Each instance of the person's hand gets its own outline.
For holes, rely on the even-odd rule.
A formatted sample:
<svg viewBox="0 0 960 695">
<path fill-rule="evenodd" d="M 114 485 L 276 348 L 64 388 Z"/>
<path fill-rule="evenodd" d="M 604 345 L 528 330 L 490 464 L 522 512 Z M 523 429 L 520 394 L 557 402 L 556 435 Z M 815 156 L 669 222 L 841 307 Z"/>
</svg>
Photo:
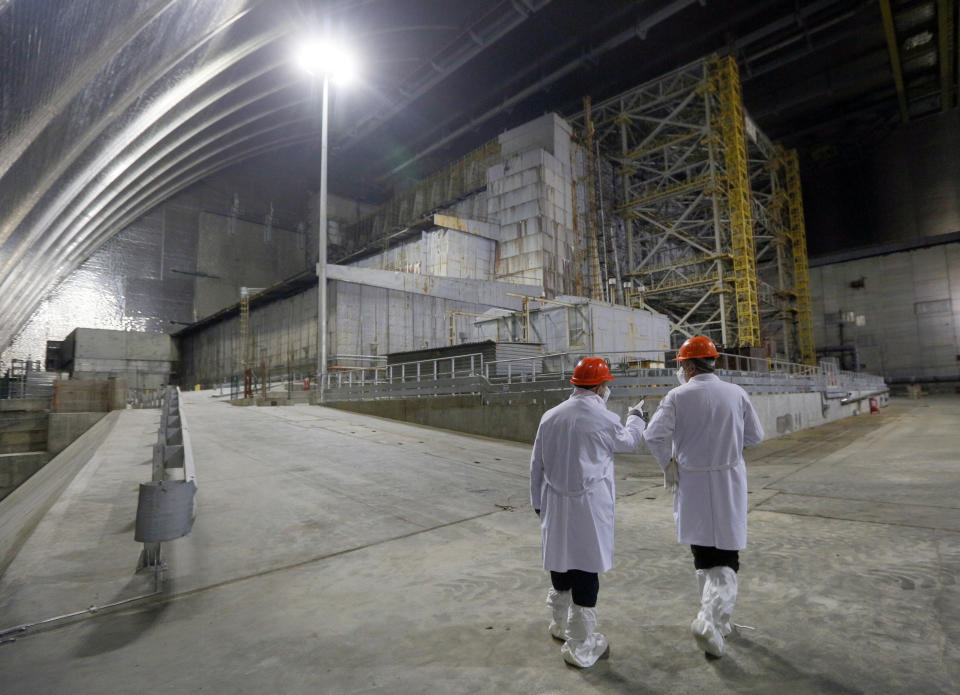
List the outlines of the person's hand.
<svg viewBox="0 0 960 695">
<path fill-rule="evenodd" d="M 664 471 L 664 489 L 672 493 L 676 493 L 678 488 L 679 476 L 678 465 L 675 459 L 672 458 Z"/>
<path fill-rule="evenodd" d="M 648 421 L 648 417 L 646 413 L 643 408 L 645 401 L 643 398 L 639 402 L 629 408 L 628 413 L 630 415 L 635 415 L 641 418 L 645 423 Z"/>
</svg>

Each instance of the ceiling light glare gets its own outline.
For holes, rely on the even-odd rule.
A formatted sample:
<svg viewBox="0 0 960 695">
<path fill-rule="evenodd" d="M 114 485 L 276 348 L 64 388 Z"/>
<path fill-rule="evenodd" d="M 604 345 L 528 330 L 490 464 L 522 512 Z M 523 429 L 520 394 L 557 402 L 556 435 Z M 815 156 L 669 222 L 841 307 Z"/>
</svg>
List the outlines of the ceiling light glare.
<svg viewBox="0 0 960 695">
<path fill-rule="evenodd" d="M 304 71 L 314 76 L 320 76 L 325 75 L 338 84 L 344 84 L 352 81 L 356 78 L 357 70 L 356 62 L 352 54 L 341 45 L 329 40 L 312 39 L 304 41 L 299 45 L 296 54 L 296 63 Z"/>
</svg>

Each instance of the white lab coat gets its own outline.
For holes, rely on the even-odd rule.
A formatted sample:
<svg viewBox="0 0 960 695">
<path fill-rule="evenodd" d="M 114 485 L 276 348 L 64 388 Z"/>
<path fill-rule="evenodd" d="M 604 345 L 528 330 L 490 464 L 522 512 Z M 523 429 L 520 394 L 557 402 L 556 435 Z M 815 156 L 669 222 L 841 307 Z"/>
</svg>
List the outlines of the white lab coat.
<svg viewBox="0 0 960 695">
<path fill-rule="evenodd" d="M 543 569 L 562 572 L 572 569 L 601 573 L 613 568 L 613 555 L 615 490 L 613 452 L 634 452 L 640 445 L 645 424 L 638 416 L 628 416 L 625 427 L 615 414 L 608 410 L 602 398 L 593 392 L 577 388 L 567 401 L 549 410 L 542 416 L 530 462 L 531 504 L 541 510 Z"/>
<path fill-rule="evenodd" d="M 674 515 L 679 543 L 710 546 L 728 550 L 743 550 L 747 545 L 747 479 L 742 453 L 743 447 L 761 443 L 765 434 L 747 393 L 740 386 L 722 381 L 715 374 L 698 374 L 683 385 L 670 391 L 661 402 L 646 428 L 644 439 L 661 468 L 666 468 L 672 456 L 678 463 L 679 486 L 674 498 Z"/>
</svg>

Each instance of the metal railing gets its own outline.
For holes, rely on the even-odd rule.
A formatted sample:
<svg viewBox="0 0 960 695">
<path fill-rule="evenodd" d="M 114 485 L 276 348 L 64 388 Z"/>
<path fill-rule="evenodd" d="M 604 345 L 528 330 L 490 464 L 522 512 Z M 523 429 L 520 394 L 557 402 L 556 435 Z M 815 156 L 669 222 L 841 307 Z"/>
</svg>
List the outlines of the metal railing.
<svg viewBox="0 0 960 695">
<path fill-rule="evenodd" d="M 569 389 L 569 379 L 577 362 L 586 355 L 568 352 L 490 361 L 484 361 L 481 354 L 439 358 L 328 374 L 326 387 L 328 401 L 502 393 L 515 393 Z M 823 392 L 829 397 L 843 397 L 852 392 L 887 390 L 882 377 L 868 374 L 839 371 L 829 365 L 813 366 L 790 362 L 722 353 L 719 359 L 716 373 L 721 379 L 735 383 L 752 393 L 801 392 Z M 634 389 L 642 389 L 644 396 L 662 396 L 677 385 L 674 364 L 666 362 L 664 351 L 634 351 L 596 353 L 609 363 L 614 377 L 613 396 L 629 397 Z"/>
<path fill-rule="evenodd" d="M 13 358 L 9 367 L 0 376 L 0 398 L 5 399 L 47 398 L 53 397 L 54 385 L 58 374 L 44 371 L 42 362 L 34 360 L 25 360 Z"/>
<path fill-rule="evenodd" d="M 162 542 L 176 539 L 189 534 L 196 516 L 196 472 L 186 416 L 181 406 L 179 388 L 170 386 L 165 388 L 157 443 L 153 446 L 152 481 L 140 484 L 135 530 L 135 540 L 144 544 L 138 564 L 138 571 L 151 569 L 158 572 L 164 569 L 161 547 Z M 169 475 L 174 469 L 179 471 L 175 478 Z"/>
<path fill-rule="evenodd" d="M 411 382 L 435 381 L 439 379 L 470 378 L 483 374 L 485 366 L 483 353 L 470 353 L 470 354 L 428 359 L 369 367 L 363 367 L 347 370 L 328 370 L 326 388 L 349 388 L 355 385 L 360 386 L 386 384 L 403 384 Z"/>
</svg>

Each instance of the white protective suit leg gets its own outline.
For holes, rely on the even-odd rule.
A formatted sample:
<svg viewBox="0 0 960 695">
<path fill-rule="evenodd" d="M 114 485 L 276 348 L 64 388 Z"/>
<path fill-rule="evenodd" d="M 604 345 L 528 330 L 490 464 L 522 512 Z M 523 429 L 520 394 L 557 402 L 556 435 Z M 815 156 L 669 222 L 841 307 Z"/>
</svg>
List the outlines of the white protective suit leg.
<svg viewBox="0 0 960 695">
<path fill-rule="evenodd" d="M 712 575 L 712 580 L 716 586 L 718 599 L 716 603 L 716 612 L 713 620 L 724 638 L 732 632 L 732 615 L 738 594 L 737 573 L 732 569 L 725 566 L 717 566 L 706 571 Z"/>
<path fill-rule="evenodd" d="M 698 571 L 698 580 L 701 584 L 701 609 L 697 617 L 691 624 L 691 631 L 699 647 L 707 653 L 718 657 L 723 655 L 724 637 L 732 630 L 730 622 L 737 595 L 737 585 L 736 574 L 731 568 L 723 566 Z"/>
<path fill-rule="evenodd" d="M 551 588 L 548 592 L 546 603 L 552 609 L 552 618 L 549 628 L 550 634 L 556 639 L 564 641 L 567 639 L 567 631 L 569 612 L 572 601 L 572 595 L 570 590 L 560 591 Z"/>
<path fill-rule="evenodd" d="M 575 604 L 571 604 L 567 630 L 568 635 L 567 640 L 561 649 L 561 655 L 567 663 L 583 668 L 592 667 L 598 660 L 607 656 L 609 652 L 609 646 L 605 637 L 596 630 L 598 619 L 596 607 L 582 607 Z"/>
</svg>

